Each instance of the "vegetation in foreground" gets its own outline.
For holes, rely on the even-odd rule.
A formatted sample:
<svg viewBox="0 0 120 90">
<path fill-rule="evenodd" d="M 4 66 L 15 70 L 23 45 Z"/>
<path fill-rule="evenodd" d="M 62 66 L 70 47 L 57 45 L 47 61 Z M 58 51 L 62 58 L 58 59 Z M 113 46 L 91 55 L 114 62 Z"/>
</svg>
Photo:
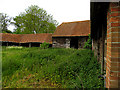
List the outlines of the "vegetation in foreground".
<svg viewBox="0 0 120 90">
<path fill-rule="evenodd" d="M 52 88 L 56 87 L 65 88 L 98 88 L 103 87 L 103 81 L 101 81 L 98 77 L 100 74 L 100 66 L 97 62 L 96 58 L 95 58 L 93 53 L 91 50 L 83 49 L 85 50 L 69 49 L 44 49 L 40 49 L 39 47 L 29 48 L 23 48 L 19 49 L 15 48 L 7 48 L 3 47 L 2 56 L 2 71 L 3 88 Z"/>
</svg>

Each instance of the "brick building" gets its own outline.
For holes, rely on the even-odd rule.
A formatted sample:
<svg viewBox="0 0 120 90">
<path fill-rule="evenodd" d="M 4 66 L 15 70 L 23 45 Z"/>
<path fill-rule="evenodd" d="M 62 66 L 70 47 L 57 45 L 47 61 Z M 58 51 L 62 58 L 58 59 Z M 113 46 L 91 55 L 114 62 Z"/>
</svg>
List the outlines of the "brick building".
<svg viewBox="0 0 120 90">
<path fill-rule="evenodd" d="M 40 47 L 40 44 L 44 42 L 46 42 L 50 44 L 51 47 L 52 45 L 52 34 L 47 33 L 35 34 L 14 34 L 4 33 L 0 33 L 0 42 L 2 42 L 2 46 L 18 46 L 33 47 Z"/>
<path fill-rule="evenodd" d="M 90 21 L 88 20 L 84 21 L 80 21 L 72 22 L 64 22 L 60 25 L 58 26 L 56 30 L 52 36 L 52 43 L 53 41 L 52 45 L 53 47 L 66 48 L 83 48 L 84 45 L 88 38 L 88 34 L 90 34 Z"/>
<path fill-rule="evenodd" d="M 103 74 L 105 70 L 106 74 L 106 77 L 105 82 L 106 80 L 105 84 L 107 88 L 120 88 L 120 2 L 91 2 L 91 32 L 92 44 L 92 48 L 94 51 L 96 56 L 97 56 L 99 63 L 100 61 L 102 66 L 101 71 L 102 75 Z"/>
</svg>

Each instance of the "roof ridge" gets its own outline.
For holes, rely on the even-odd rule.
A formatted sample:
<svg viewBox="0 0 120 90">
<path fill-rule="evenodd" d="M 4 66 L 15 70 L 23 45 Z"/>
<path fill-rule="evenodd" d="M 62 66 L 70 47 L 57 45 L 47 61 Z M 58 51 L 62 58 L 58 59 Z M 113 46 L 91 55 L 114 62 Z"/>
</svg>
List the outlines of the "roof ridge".
<svg viewBox="0 0 120 90">
<path fill-rule="evenodd" d="M 90 20 L 84 20 L 82 21 L 76 21 L 68 22 L 64 22 L 61 24 L 73 23 L 85 22 L 90 22 Z"/>
<path fill-rule="evenodd" d="M 53 34 L 51 33 L 37 33 L 35 34 L 18 34 L 21 35 L 31 35 L 42 34 Z"/>
</svg>

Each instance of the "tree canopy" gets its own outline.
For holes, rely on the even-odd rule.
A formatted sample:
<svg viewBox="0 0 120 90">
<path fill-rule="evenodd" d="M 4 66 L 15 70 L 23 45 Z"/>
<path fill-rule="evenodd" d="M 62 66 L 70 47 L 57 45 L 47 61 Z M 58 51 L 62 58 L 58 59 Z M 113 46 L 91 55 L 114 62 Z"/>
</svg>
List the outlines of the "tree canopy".
<svg viewBox="0 0 120 90">
<path fill-rule="evenodd" d="M 9 31 L 7 27 L 11 24 L 11 19 L 13 19 L 6 14 L 2 13 L 0 13 L 0 32 L 5 33 L 12 33 L 10 30 Z"/>
<path fill-rule="evenodd" d="M 58 24 L 56 20 L 53 20 L 53 16 L 49 14 L 47 14 L 47 13 L 44 9 L 40 8 L 39 7 L 35 5 L 32 5 L 26 9 L 25 8 L 25 12 L 19 14 L 19 16 L 17 16 L 14 18 L 14 22 L 16 29 L 15 28 L 14 33 L 19 34 L 25 34 L 40 33 L 53 33 L 55 31 L 57 24 Z"/>
</svg>

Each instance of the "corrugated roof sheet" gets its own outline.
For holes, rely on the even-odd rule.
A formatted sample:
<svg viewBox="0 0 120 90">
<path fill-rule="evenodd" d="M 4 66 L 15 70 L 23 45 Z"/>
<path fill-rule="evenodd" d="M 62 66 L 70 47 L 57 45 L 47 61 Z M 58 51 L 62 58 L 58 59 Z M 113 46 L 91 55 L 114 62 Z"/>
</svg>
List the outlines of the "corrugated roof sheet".
<svg viewBox="0 0 120 90">
<path fill-rule="evenodd" d="M 47 42 L 51 44 L 52 44 L 52 34 L 48 33 L 32 34 L 12 34 L 4 33 L 0 33 L 0 41 L 14 42 L 18 43 L 22 43 L 35 42 L 41 42 L 39 43 Z"/>
<path fill-rule="evenodd" d="M 86 21 L 82 21 L 70 22 L 64 22 L 56 28 L 56 30 L 52 36 L 54 37 L 67 36 L 88 36 L 89 33 L 90 35 L 90 20 L 84 20 Z"/>
</svg>

